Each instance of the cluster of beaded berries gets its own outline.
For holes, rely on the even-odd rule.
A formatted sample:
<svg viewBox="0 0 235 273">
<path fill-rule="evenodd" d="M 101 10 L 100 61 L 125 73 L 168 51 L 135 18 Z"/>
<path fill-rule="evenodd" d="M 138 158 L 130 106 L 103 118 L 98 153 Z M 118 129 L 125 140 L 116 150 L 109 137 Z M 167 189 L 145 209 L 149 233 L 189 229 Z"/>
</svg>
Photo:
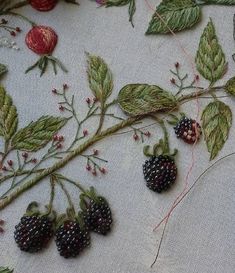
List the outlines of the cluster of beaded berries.
<svg viewBox="0 0 235 273">
<path fill-rule="evenodd" d="M 48 245 L 54 235 L 58 252 L 65 258 L 77 257 L 81 252 L 89 246 L 91 242 L 90 232 L 93 231 L 99 234 L 104 235 L 110 232 L 113 220 L 112 219 L 112 214 L 108 203 L 104 197 L 96 195 L 94 188 L 92 187 L 88 190 L 83 192 L 80 196 L 80 210 L 77 214 L 69 194 L 63 183 L 59 179 L 59 175 L 53 178 L 61 187 L 68 199 L 69 203 L 69 207 L 64 214 L 57 216 L 55 212 L 52 208 L 54 193 L 51 196 L 50 204 L 48 205 L 45 213 L 41 213 L 36 202 L 33 202 L 29 205 L 25 215 L 21 218 L 20 223 L 16 225 L 14 234 L 15 240 L 20 250 L 31 253 L 37 252 L 48 246 Z"/>
</svg>

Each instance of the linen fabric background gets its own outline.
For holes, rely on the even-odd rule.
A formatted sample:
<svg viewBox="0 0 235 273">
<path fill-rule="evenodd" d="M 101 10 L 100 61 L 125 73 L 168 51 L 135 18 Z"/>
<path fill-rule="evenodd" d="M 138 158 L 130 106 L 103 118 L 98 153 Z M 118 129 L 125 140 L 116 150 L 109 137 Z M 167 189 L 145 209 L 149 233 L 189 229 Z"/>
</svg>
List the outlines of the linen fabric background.
<svg viewBox="0 0 235 273">
<path fill-rule="evenodd" d="M 134 142 L 131 133 L 113 136 L 98 143 L 95 147 L 101 151 L 101 156 L 108 159 L 108 173 L 104 176 L 94 177 L 85 170 L 86 161 L 78 158 L 69 163 L 61 172 L 87 186 L 94 185 L 99 193 L 105 196 L 109 201 L 113 211 L 114 223 L 112 233 L 105 238 L 92 233 L 92 246 L 76 259 L 67 260 L 60 257 L 53 241 L 48 249 L 38 254 L 30 255 L 22 252 L 17 248 L 13 237 L 14 227 L 19 221 L 25 210 L 28 203 L 35 200 L 45 205 L 49 199 L 50 188 L 48 178 L 23 195 L 3 211 L 0 216 L 6 220 L 5 233 L 0 236 L 0 265 L 15 268 L 14 272 L 57 273 L 71 272 L 96 273 L 146 273 L 150 272 L 173 273 L 209 273 L 234 272 L 235 264 L 235 237 L 234 194 L 235 190 L 234 171 L 235 156 L 224 160 L 206 174 L 195 188 L 174 212 L 168 225 L 158 261 L 151 270 L 150 266 L 155 257 L 162 229 L 154 233 L 153 228 L 160 221 L 184 186 L 184 180 L 191 163 L 191 147 L 176 139 L 172 128 L 169 128 L 171 148 L 179 148 L 177 159 L 179 173 L 176 185 L 168 192 L 160 195 L 152 192 L 146 188 L 141 168 L 145 158 L 142 152 L 143 144 Z M 80 116 L 84 116 L 86 109 L 85 98 L 91 96 L 86 75 L 86 51 L 104 58 L 114 75 L 114 90 L 111 98 L 116 97 L 120 89 L 128 83 L 143 83 L 156 84 L 166 89 L 175 91 L 170 82 L 170 70 L 176 61 L 180 62 L 182 70 L 194 77 L 192 68 L 176 41 L 181 42 L 193 60 L 198 46 L 200 36 L 210 17 L 213 19 L 219 39 L 229 63 L 229 70 L 220 84 L 234 75 L 235 65 L 231 57 L 235 50 L 235 44 L 233 38 L 233 17 L 235 7 L 215 6 L 203 7 L 203 18 L 196 28 L 177 34 L 177 41 L 171 35 L 145 36 L 144 32 L 153 13 L 143 0 L 137 0 L 137 9 L 134 19 L 135 29 L 128 22 L 128 7 L 116 8 L 96 8 L 96 2 L 80 0 L 80 8 L 60 2 L 52 12 L 40 13 L 29 7 L 21 8 L 20 13 L 28 16 L 41 25 L 49 25 L 58 32 L 59 40 L 54 55 L 62 60 L 69 70 L 68 75 L 60 72 L 54 77 L 52 69 L 41 78 L 37 70 L 25 75 L 24 70 L 39 57 L 25 47 L 24 38 L 30 26 L 17 18 L 9 17 L 10 22 L 20 26 L 24 31 L 15 39 L 21 48 L 18 52 L 4 48 L 0 48 L 1 63 L 8 64 L 9 72 L 3 80 L 4 85 L 13 99 L 19 113 L 19 128 L 45 114 L 60 115 L 57 98 L 51 94 L 51 88 L 60 88 L 64 82 L 70 86 L 68 93 L 75 94 L 76 106 Z M 195 150 L 195 164 L 189 180 L 190 184 L 210 165 L 205 143 L 201 140 Z M 229 137 L 219 157 L 227 154 L 235 149 L 234 123 Z M 67 204 L 63 194 L 58 187 L 55 202 L 56 209 L 62 213 Z M 162 135 L 160 128 L 156 125 L 148 128 L 154 136 L 147 141 L 153 145 Z M 192 101 L 181 109 L 195 119 L 197 112 L 196 102 Z M 74 133 L 74 126 L 72 122 L 62 130 L 68 144 Z M 94 130 L 97 122 L 94 118 L 86 128 L 90 131 Z M 222 100 L 230 105 L 234 113 L 234 99 L 226 98 Z M 68 186 L 78 206 L 78 192 Z M 208 101 L 204 99 L 199 101 L 200 113 Z M 115 106 L 114 113 L 124 116 L 119 108 Z M 160 1 L 149 0 L 154 8 Z M 208 83 L 201 79 L 199 84 L 206 87 Z M 150 120 L 143 125 L 151 124 Z M 108 124 L 114 122 L 109 119 Z"/>
</svg>

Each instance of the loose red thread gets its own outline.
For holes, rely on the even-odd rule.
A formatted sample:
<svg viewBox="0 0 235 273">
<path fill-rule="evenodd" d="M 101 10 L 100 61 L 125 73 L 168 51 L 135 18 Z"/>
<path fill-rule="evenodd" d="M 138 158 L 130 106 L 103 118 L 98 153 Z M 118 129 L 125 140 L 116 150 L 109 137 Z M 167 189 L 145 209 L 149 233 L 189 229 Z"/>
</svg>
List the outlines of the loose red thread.
<svg viewBox="0 0 235 273">
<path fill-rule="evenodd" d="M 195 157 L 194 153 L 195 149 L 195 145 L 197 144 L 197 140 L 196 140 L 192 148 L 191 153 L 191 163 L 184 181 L 184 188 L 182 192 L 178 195 L 166 216 L 162 219 L 154 229 L 155 232 L 161 225 L 164 221 L 168 222 L 170 216 L 174 209 L 177 205 L 187 193 L 188 189 L 189 182 L 189 178 L 195 164 Z M 197 82 L 199 79 L 197 75 L 196 74 L 196 69 L 195 69 L 193 57 L 189 54 L 178 39 L 176 34 L 174 32 L 168 25 L 167 23 L 159 13 L 149 4 L 148 0 L 144 0 L 148 8 L 154 11 L 156 15 L 164 24 L 168 29 L 169 31 L 173 36 L 176 41 L 176 42 L 188 61 L 191 66 L 191 67 L 196 78 L 196 88 L 197 86 Z M 196 121 L 198 121 L 200 112 L 199 101 L 198 97 L 196 96 L 196 106 L 197 108 Z M 196 91 L 196 95 L 199 89 L 197 88 Z"/>
</svg>

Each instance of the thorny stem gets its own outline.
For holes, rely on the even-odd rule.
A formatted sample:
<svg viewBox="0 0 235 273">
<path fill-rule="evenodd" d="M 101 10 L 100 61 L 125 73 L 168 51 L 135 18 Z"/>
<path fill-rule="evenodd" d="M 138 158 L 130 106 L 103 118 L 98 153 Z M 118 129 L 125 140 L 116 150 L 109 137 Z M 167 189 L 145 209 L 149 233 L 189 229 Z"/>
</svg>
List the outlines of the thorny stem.
<svg viewBox="0 0 235 273">
<path fill-rule="evenodd" d="M 50 200 L 48 208 L 48 214 L 51 214 L 53 207 L 53 203 L 55 195 L 55 183 L 54 178 L 52 175 L 50 178 L 51 192 L 50 196 Z"/>
</svg>

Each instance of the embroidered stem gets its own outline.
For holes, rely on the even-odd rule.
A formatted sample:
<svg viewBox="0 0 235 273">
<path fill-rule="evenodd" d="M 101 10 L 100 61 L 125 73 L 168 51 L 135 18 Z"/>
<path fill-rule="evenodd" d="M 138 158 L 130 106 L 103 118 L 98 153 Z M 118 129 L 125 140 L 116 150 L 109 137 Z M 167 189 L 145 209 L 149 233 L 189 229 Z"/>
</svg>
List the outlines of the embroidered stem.
<svg viewBox="0 0 235 273">
<path fill-rule="evenodd" d="M 43 171 L 33 178 L 17 188 L 10 194 L 0 201 L 0 211 L 8 205 L 23 193 L 31 188 L 39 182 L 44 178 L 60 169 L 73 159 L 82 154 L 84 151 L 95 143 L 101 140 L 106 137 L 111 135 L 119 130 L 131 125 L 143 117 L 132 117 L 113 126 L 105 130 L 94 136 L 85 142 L 73 151 L 63 159 L 57 162 L 52 166 L 43 170 Z"/>
<path fill-rule="evenodd" d="M 48 215 L 51 214 L 53 207 L 53 203 L 55 195 L 55 183 L 54 178 L 52 175 L 50 178 L 51 192 L 50 197 L 50 201 L 48 207 Z"/>
</svg>

